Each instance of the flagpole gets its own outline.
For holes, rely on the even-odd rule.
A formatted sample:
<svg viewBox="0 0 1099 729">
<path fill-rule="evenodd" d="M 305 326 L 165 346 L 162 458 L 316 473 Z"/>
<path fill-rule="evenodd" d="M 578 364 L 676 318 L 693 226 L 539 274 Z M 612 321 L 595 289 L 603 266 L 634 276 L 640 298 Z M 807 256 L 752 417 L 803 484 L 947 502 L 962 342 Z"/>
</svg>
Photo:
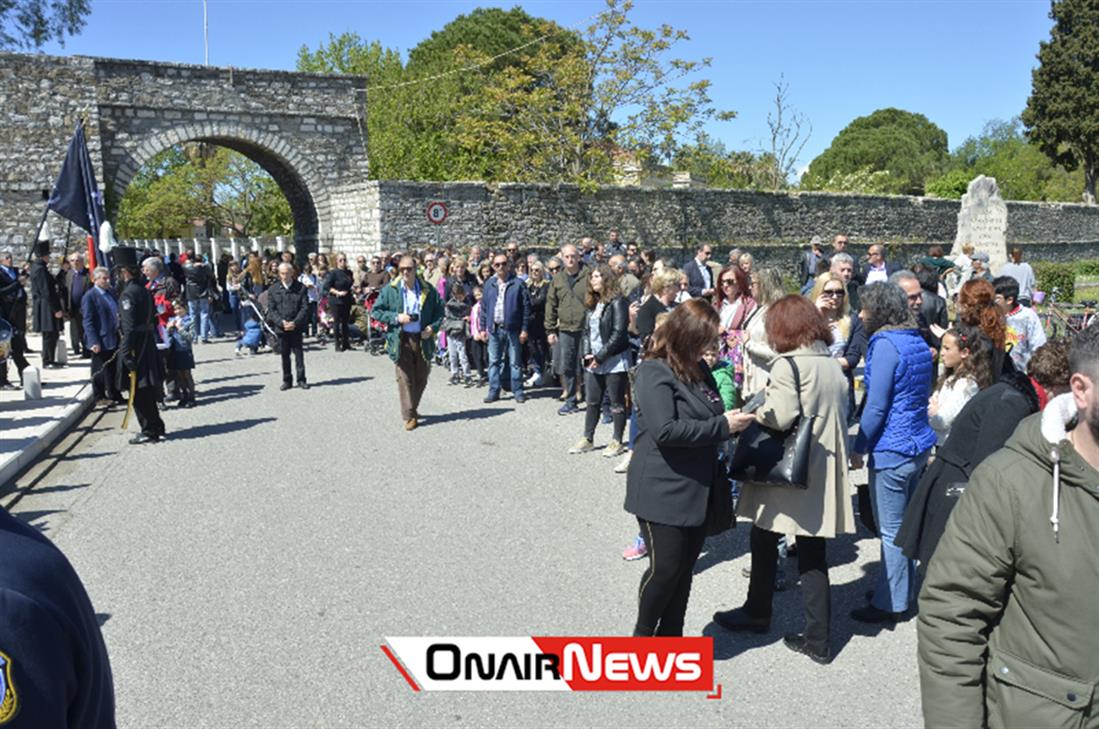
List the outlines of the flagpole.
<svg viewBox="0 0 1099 729">
<path fill-rule="evenodd" d="M 207 0 L 203 0 L 203 20 L 204 42 L 204 65 L 209 65 L 208 25 L 208 11 Z"/>
</svg>

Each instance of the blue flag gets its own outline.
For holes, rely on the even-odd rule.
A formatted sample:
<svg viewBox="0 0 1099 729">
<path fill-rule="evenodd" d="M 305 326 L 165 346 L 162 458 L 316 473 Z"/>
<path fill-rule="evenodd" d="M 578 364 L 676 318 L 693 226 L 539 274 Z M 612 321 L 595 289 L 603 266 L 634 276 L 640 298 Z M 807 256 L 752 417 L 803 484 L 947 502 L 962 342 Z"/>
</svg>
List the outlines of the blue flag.
<svg viewBox="0 0 1099 729">
<path fill-rule="evenodd" d="M 86 231 L 98 241 L 99 230 L 103 217 L 103 198 L 98 190 L 93 168 L 84 133 L 83 122 L 79 121 L 71 141 L 59 177 L 48 201 L 47 207 Z"/>
</svg>

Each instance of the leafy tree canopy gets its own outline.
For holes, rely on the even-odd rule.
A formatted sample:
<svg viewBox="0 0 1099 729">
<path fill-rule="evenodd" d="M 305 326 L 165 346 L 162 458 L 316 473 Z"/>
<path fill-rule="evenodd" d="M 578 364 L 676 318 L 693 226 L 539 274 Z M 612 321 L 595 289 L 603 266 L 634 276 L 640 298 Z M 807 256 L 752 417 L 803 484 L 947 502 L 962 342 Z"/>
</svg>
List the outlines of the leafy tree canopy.
<svg viewBox="0 0 1099 729">
<path fill-rule="evenodd" d="M 926 180 L 939 175 L 946 166 L 948 159 L 947 134 L 923 115 L 888 107 L 854 120 L 835 137 L 828 149 L 812 161 L 802 181 L 802 188 L 850 191 L 843 185 L 856 181 L 872 189 L 859 191 L 898 194 L 923 194 Z"/>
<path fill-rule="evenodd" d="M 92 6 L 90 0 L 0 0 L 0 50 L 36 50 L 52 40 L 64 45 L 65 37 L 77 34 L 82 30 Z"/>
<path fill-rule="evenodd" d="M 203 220 L 217 235 L 229 230 L 240 236 L 284 235 L 292 233 L 293 223 L 289 205 L 277 184 L 260 166 L 243 155 L 225 148 L 190 144 L 170 147 L 144 166 L 127 188 L 120 202 L 117 223 L 119 235 L 130 238 L 157 238 L 187 235 L 195 220 Z"/>
<path fill-rule="evenodd" d="M 385 179 L 469 179 L 597 183 L 611 180 L 613 154 L 624 149 L 643 159 L 670 160 L 682 139 L 697 133 L 707 119 L 732 117 L 714 109 L 708 96 L 709 81 L 686 79 L 710 63 L 673 58 L 674 47 L 688 40 L 686 34 L 667 25 L 645 30 L 630 22 L 630 0 L 607 0 L 607 8 L 585 32 L 574 32 L 520 10 L 480 9 L 457 18 L 410 51 L 408 63 L 399 68 L 399 56 L 355 36 L 332 37 L 327 47 L 299 52 L 299 69 L 362 73 L 372 78 L 366 101 L 372 176 Z"/>
<path fill-rule="evenodd" d="M 1078 201 L 1083 179 L 1082 171 L 1069 172 L 1042 153 L 1038 146 L 1028 141 L 1019 118 L 1008 121 L 996 120 L 988 122 L 979 136 L 969 138 L 955 150 L 951 157 L 950 168 L 944 175 L 929 182 L 927 186 L 927 193 L 939 197 L 958 199 L 965 193 L 970 180 L 981 174 L 996 178 L 1004 199 L 1044 201 Z"/>
<path fill-rule="evenodd" d="M 1096 198 L 1096 183 L 1099 176 L 1099 3 L 1094 0 L 1055 0 L 1051 5 L 1050 17 L 1054 21 L 1050 41 L 1041 43 L 1037 58 L 1040 64 L 1032 73 L 1032 92 L 1022 117 L 1030 138 L 1045 154 L 1068 170 L 1083 168 L 1085 199 L 1094 205 Z"/>
</svg>

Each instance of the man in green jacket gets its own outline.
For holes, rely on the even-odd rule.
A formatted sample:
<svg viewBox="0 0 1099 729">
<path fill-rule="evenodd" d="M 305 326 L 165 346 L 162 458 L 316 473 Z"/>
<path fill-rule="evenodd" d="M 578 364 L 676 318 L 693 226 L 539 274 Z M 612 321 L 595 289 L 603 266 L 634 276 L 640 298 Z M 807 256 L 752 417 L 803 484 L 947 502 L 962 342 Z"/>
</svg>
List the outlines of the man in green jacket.
<svg viewBox="0 0 1099 729">
<path fill-rule="evenodd" d="M 403 256 L 398 265 L 399 276 L 383 287 L 371 315 L 387 326 L 386 349 L 391 359 L 395 362 L 402 417 L 405 423 L 405 429 L 411 431 L 417 427 L 419 418 L 418 407 L 429 376 L 430 363 L 435 351 L 435 336 L 444 315 L 444 307 L 435 288 L 421 279 L 417 274 L 416 261 L 410 256 Z"/>
<path fill-rule="evenodd" d="M 588 311 L 585 303 L 590 269 L 582 263 L 580 254 L 576 246 L 570 244 L 562 247 L 561 256 L 564 265 L 563 269 L 554 275 L 549 288 L 545 310 L 545 327 L 550 345 L 556 347 L 554 354 L 555 368 L 564 386 L 566 403 L 557 411 L 561 415 L 577 413 L 578 379 L 581 364 L 579 355 L 584 324 Z"/>
<path fill-rule="evenodd" d="M 927 727 L 1099 727 L 1099 389 L 1099 327 L 1092 326 L 1076 337 L 1070 353 L 1071 393 L 1053 398 L 1042 412 L 1023 420 L 1004 448 L 986 459 L 973 473 L 940 541 L 919 599 L 919 658 L 924 718 Z"/>
</svg>

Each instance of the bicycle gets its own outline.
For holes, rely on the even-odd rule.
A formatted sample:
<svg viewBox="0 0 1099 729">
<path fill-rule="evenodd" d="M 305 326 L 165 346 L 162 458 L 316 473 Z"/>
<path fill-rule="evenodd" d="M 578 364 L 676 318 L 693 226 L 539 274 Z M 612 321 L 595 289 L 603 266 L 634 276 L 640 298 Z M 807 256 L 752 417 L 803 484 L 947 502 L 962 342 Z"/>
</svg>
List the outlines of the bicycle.
<svg viewBox="0 0 1099 729">
<path fill-rule="evenodd" d="M 1075 311 L 1077 305 L 1059 305 L 1057 299 L 1060 293 L 1059 289 L 1054 288 L 1044 303 L 1046 313 L 1039 318 L 1049 339 L 1055 339 L 1064 336 L 1072 336 L 1082 331 L 1091 324 L 1094 317 L 1096 301 L 1082 301 L 1083 312 Z"/>
</svg>

